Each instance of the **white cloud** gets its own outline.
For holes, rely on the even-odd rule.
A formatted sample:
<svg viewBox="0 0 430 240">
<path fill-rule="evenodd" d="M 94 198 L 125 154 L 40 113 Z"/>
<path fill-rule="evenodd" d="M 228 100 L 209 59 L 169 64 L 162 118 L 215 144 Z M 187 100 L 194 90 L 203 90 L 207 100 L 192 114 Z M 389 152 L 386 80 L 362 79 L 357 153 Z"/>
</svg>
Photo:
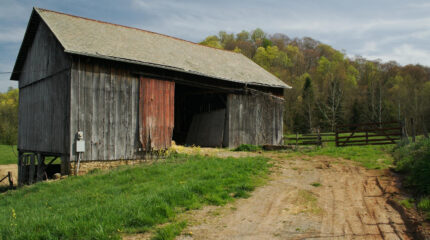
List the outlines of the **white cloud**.
<svg viewBox="0 0 430 240">
<path fill-rule="evenodd" d="M 370 42 L 366 42 L 364 45 L 364 46 L 358 51 L 366 54 L 371 53 L 377 51 L 378 47 L 378 43 L 377 43 L 374 41 L 368 41 Z"/>
<path fill-rule="evenodd" d="M 0 43 L 18 43 L 22 41 L 24 35 L 25 29 L 23 28 L 14 28 L 4 29 L 0 27 Z"/>
<path fill-rule="evenodd" d="M 420 49 L 413 46 L 409 44 L 401 44 L 403 45 L 393 47 L 393 48 L 390 52 L 386 52 L 373 55 L 362 55 L 365 57 L 371 59 L 380 59 L 386 61 L 394 60 L 403 65 L 412 64 L 421 64 L 425 65 L 430 66 L 430 51 L 424 49 Z"/>
</svg>

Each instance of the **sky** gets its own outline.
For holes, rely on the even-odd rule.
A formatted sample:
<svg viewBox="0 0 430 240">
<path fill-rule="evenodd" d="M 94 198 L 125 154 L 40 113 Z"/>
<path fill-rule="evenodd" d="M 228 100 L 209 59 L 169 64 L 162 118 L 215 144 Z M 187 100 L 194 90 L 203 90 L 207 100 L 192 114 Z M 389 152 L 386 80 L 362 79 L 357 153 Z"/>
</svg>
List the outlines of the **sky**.
<svg viewBox="0 0 430 240">
<path fill-rule="evenodd" d="M 305 0 L 221 0 L 201 1 L 183 0 L 179 1 L 169 0 L 25 0 L 0 0 L 0 92 L 4 92 L 10 87 L 17 87 L 17 82 L 9 80 L 15 61 L 33 6 L 39 7 L 85 17 L 139 28 L 169 35 L 196 42 L 202 41 L 206 36 L 217 34 L 221 30 L 237 33 L 243 30 L 251 31 L 256 28 L 262 28 L 267 34 L 282 33 L 292 38 L 310 37 L 330 45 L 339 50 L 345 51 L 349 57 L 361 56 L 371 60 L 379 59 L 383 61 L 395 60 L 401 65 L 416 64 L 430 66 L 430 1 L 414 0 Z"/>
</svg>

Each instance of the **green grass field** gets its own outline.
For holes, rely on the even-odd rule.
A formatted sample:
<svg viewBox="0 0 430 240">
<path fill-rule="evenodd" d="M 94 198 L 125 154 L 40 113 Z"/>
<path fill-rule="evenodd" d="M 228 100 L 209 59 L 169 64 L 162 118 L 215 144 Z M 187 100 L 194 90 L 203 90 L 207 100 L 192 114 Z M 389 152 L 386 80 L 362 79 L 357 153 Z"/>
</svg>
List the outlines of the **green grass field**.
<svg viewBox="0 0 430 240">
<path fill-rule="evenodd" d="M 393 158 L 391 153 L 395 145 L 370 145 L 366 146 L 355 146 L 341 147 L 329 146 L 321 148 L 316 146 L 313 150 L 309 150 L 302 152 L 310 156 L 324 155 L 334 157 L 338 157 L 354 161 L 360 163 L 364 167 L 371 169 L 385 169 L 390 167 L 393 163 Z"/>
<path fill-rule="evenodd" d="M 0 145 L 0 165 L 7 164 L 16 164 L 17 162 L 17 151 L 16 146 L 4 145 Z"/>
<path fill-rule="evenodd" d="M 363 166 L 369 169 L 385 169 L 393 165 L 393 159 L 392 155 L 393 148 L 397 145 L 377 145 L 355 146 L 336 147 L 334 142 L 325 142 L 322 147 L 316 147 L 314 144 L 310 149 L 302 150 L 297 153 L 302 154 L 306 154 L 310 156 L 325 155 L 325 156 L 338 157 L 358 162 Z M 296 134 L 290 134 L 285 136 L 290 139 L 286 143 L 294 145 L 295 141 L 291 139 L 296 138 Z M 333 136 L 323 136 L 321 140 L 333 140 L 336 138 Z M 340 136 L 349 136 L 349 133 L 343 133 L 345 134 L 340 134 Z M 356 138 L 353 140 L 361 140 L 366 138 Z M 370 135 L 369 139 L 376 138 L 382 138 L 380 137 L 371 137 Z M 303 137 L 300 134 L 299 137 Z"/>
<path fill-rule="evenodd" d="M 156 234 L 155 239 L 171 239 L 187 224 L 175 218 L 178 213 L 191 209 L 195 209 L 207 204 L 221 205 L 240 197 L 248 197 L 248 192 L 264 182 L 270 166 L 267 159 L 262 157 L 232 158 L 223 159 L 211 157 L 179 155 L 173 155 L 155 164 L 121 168 L 107 172 L 96 171 L 85 176 L 71 177 L 60 181 L 39 183 L 0 195 L 0 239 L 120 239 L 122 233 L 135 233 L 154 230 Z M 156 230 L 156 224 L 169 223 L 162 228 Z"/>
</svg>

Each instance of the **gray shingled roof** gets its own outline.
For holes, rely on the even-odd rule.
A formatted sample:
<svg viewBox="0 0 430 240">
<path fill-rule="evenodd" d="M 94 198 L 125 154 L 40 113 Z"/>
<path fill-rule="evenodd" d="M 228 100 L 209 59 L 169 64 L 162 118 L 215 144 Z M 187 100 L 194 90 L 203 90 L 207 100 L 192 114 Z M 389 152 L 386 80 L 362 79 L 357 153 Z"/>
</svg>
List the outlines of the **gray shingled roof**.
<svg viewBox="0 0 430 240">
<path fill-rule="evenodd" d="M 259 85 L 283 88 L 290 88 L 289 86 L 242 54 L 227 51 L 204 46 L 191 42 L 139 29 L 112 24 L 42 9 L 34 8 L 35 11 L 47 25 L 56 37 L 67 53 L 96 57 L 147 65 L 153 65 L 210 77 L 253 85 Z"/>
</svg>

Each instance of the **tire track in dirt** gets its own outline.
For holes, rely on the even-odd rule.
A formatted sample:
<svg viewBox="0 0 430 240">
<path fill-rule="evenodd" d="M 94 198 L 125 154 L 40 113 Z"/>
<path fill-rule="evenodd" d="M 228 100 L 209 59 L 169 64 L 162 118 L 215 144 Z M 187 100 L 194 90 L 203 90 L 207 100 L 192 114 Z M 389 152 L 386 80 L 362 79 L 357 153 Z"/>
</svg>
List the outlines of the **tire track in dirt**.
<svg viewBox="0 0 430 240">
<path fill-rule="evenodd" d="M 256 189 L 248 199 L 239 199 L 235 203 L 222 207 L 209 207 L 189 213 L 190 225 L 184 232 L 193 234 L 180 235 L 177 239 L 339 239 L 412 239 L 399 213 L 388 204 L 374 171 L 369 171 L 349 161 L 327 157 L 299 157 L 295 159 L 282 159 L 276 157 L 277 161 L 275 173 L 271 176 L 270 182 L 266 185 Z M 321 183 L 320 187 L 310 186 L 315 182 Z"/>
</svg>

